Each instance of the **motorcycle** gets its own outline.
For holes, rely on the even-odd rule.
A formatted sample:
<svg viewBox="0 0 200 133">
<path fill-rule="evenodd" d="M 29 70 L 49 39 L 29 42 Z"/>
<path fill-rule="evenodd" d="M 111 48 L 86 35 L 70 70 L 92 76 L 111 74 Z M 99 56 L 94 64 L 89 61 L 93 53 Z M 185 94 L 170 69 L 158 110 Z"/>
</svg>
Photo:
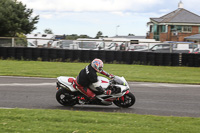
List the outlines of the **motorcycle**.
<svg viewBox="0 0 200 133">
<path fill-rule="evenodd" d="M 106 90 L 110 89 L 112 91 L 111 95 L 99 94 L 99 93 L 92 84 L 88 87 L 96 94 L 96 98 L 94 100 L 90 99 L 79 91 L 76 87 L 76 85 L 74 81 L 77 80 L 73 77 L 61 76 L 57 78 L 57 89 L 56 98 L 58 102 L 59 103 L 64 106 L 73 106 L 77 104 L 81 104 L 98 105 L 112 105 L 112 103 L 119 107 L 126 108 L 131 107 L 135 102 L 135 96 L 130 91 L 129 92 L 130 88 L 127 82 L 124 77 L 115 76 L 113 79 L 109 80 L 107 78 L 100 76 L 98 76 L 98 81 L 102 82 L 101 83 L 102 88 L 103 88 Z"/>
</svg>

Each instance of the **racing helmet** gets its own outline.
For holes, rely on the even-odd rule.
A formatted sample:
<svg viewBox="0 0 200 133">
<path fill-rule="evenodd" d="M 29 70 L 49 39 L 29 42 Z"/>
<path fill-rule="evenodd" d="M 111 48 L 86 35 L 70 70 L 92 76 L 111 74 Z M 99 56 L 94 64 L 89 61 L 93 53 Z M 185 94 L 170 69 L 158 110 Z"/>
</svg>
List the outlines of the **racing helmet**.
<svg viewBox="0 0 200 133">
<path fill-rule="evenodd" d="M 102 72 L 103 68 L 102 70 L 103 66 L 103 61 L 99 59 L 95 58 L 97 59 L 95 59 L 91 62 L 91 66 L 98 72 Z"/>
</svg>

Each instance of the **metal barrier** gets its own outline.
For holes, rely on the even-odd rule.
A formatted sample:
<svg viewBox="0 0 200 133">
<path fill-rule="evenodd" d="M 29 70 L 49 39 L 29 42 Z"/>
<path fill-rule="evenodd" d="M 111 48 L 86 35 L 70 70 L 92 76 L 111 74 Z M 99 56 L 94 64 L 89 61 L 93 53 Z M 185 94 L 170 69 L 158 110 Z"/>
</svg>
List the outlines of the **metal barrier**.
<svg viewBox="0 0 200 133">
<path fill-rule="evenodd" d="M 23 38 L 11 37 L 0 37 L 0 47 L 26 47 L 27 45 L 27 39 Z"/>
</svg>

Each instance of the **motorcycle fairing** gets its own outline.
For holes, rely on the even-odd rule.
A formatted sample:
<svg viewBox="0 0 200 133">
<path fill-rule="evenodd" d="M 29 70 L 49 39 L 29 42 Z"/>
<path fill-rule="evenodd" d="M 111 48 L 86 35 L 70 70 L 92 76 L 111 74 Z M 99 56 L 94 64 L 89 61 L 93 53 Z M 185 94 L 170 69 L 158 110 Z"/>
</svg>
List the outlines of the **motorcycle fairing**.
<svg viewBox="0 0 200 133">
<path fill-rule="evenodd" d="M 73 92 L 78 91 L 71 85 L 73 84 L 71 80 L 72 79 L 76 80 L 75 79 L 74 77 L 61 76 L 57 78 L 60 83 L 66 86 Z M 69 81 L 69 79 L 70 79 L 70 80 Z"/>
<path fill-rule="evenodd" d="M 106 78 L 101 76 L 97 76 L 99 77 L 97 78 L 100 83 L 101 87 L 105 89 L 109 86 L 109 80 Z M 95 88 L 97 87 L 92 86 L 94 85 L 92 83 L 89 87 L 90 89 L 94 91 L 99 91 Z"/>
<path fill-rule="evenodd" d="M 119 85 L 115 85 L 115 86 L 119 86 L 121 89 L 121 91 L 120 92 L 115 94 L 109 95 L 101 94 L 103 95 L 97 95 L 96 97 L 101 100 L 102 103 L 107 104 L 111 104 L 115 98 L 117 98 L 121 97 L 129 90 L 128 86 Z"/>
</svg>

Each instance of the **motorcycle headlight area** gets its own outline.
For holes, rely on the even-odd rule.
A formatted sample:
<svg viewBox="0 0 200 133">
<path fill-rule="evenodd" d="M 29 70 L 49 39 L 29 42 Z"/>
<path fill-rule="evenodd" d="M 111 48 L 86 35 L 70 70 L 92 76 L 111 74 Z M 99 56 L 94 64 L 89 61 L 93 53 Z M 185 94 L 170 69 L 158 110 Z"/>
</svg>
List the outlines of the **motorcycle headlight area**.
<svg viewBox="0 0 200 133">
<path fill-rule="evenodd" d="M 111 91 L 112 89 L 112 93 L 116 93 L 114 94 L 119 93 L 121 92 L 121 87 L 117 86 L 112 86 Z"/>
</svg>

